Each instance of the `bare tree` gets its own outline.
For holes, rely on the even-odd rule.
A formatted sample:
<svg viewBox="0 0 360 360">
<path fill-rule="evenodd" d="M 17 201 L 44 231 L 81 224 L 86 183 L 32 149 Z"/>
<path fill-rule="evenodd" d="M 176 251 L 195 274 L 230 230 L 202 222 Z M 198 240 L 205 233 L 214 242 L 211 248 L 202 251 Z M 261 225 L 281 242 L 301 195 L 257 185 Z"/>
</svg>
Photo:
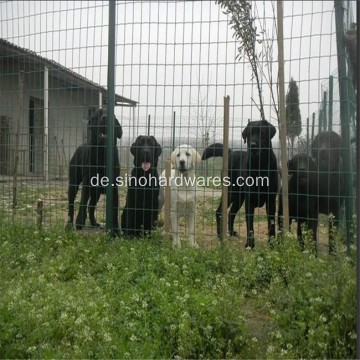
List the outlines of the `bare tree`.
<svg viewBox="0 0 360 360">
<path fill-rule="evenodd" d="M 191 119 L 195 120 L 196 125 L 190 127 L 190 131 L 197 139 L 201 137 L 201 145 L 204 150 L 207 146 L 208 147 L 211 136 L 211 133 L 215 124 L 215 111 L 209 105 L 208 98 L 208 94 L 203 95 L 200 88 L 197 98 L 191 106 Z"/>
</svg>

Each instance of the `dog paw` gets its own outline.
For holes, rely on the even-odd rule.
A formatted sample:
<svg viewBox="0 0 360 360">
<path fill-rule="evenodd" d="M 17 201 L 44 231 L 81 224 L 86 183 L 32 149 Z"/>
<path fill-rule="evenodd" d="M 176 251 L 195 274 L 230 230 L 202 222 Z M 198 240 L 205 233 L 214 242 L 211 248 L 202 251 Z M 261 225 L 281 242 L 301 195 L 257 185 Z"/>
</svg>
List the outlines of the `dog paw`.
<svg viewBox="0 0 360 360">
<path fill-rule="evenodd" d="M 253 238 L 252 239 L 248 239 L 245 246 L 246 249 L 254 250 L 255 248 L 255 242 Z"/>
<path fill-rule="evenodd" d="M 94 223 L 91 223 L 91 227 L 95 228 L 99 228 L 102 226 L 98 223 L 96 222 L 92 222 Z"/>
<path fill-rule="evenodd" d="M 76 223 L 76 230 L 82 230 L 84 228 L 84 224 L 78 223 Z"/>
</svg>

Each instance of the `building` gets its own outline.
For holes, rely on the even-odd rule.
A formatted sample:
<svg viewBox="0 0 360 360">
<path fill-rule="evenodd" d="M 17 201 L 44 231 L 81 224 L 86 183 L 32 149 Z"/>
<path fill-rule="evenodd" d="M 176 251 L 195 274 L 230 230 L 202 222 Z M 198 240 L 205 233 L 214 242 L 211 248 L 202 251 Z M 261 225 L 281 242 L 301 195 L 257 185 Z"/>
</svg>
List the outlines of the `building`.
<svg viewBox="0 0 360 360">
<path fill-rule="evenodd" d="M 0 175 L 11 175 L 14 170 L 14 160 L 17 147 L 19 157 L 17 169 L 18 175 L 31 176 L 38 176 L 46 178 L 55 178 L 67 176 L 69 160 L 77 146 L 85 142 L 87 137 L 87 124 L 92 113 L 100 106 L 106 108 L 107 100 L 107 89 L 91 81 L 54 61 L 44 58 L 29 50 L 15 45 L 4 39 L 0 39 Z M 115 106 L 121 106 L 136 107 L 137 102 L 115 94 Z"/>
</svg>

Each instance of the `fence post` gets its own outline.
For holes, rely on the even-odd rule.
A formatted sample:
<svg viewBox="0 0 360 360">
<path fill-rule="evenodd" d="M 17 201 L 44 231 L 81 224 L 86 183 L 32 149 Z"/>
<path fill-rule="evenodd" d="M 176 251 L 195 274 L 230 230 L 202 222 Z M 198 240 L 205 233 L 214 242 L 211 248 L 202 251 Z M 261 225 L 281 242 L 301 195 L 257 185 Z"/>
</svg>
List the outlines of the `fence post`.
<svg viewBox="0 0 360 360">
<path fill-rule="evenodd" d="M 285 230 L 289 232 L 289 220 L 288 197 L 288 173 L 287 164 L 286 127 L 285 93 L 284 70 L 284 56 L 283 33 L 283 4 L 281 0 L 277 0 L 277 12 L 278 32 L 277 36 L 278 46 L 279 85 L 279 108 L 280 112 L 279 125 L 280 131 L 281 161 L 282 185 L 282 192 L 283 214 L 283 225 Z"/>
<path fill-rule="evenodd" d="M 356 133 L 356 145 L 357 183 L 357 212 L 357 219 L 356 223 L 357 241 L 356 261 L 357 265 L 357 322 L 356 327 L 357 331 L 356 348 L 356 358 L 360 359 L 360 299 L 360 250 L 359 252 L 360 246 L 360 194 L 360 145 L 359 141 L 360 137 L 360 116 L 359 112 L 360 106 L 360 81 L 358 75 L 357 79 L 357 107 L 358 111 L 356 113 L 357 120 Z M 360 29 L 359 25 L 360 19 L 360 7 L 357 3 L 357 39 L 360 39 Z M 360 59 L 360 47 L 358 42 L 357 47 L 357 59 Z"/>
<path fill-rule="evenodd" d="M 49 107 L 48 109 L 49 103 L 49 72 L 47 67 L 45 65 L 44 72 L 44 150 L 45 148 L 44 155 L 44 176 L 46 181 L 50 180 L 49 179 Z"/>
<path fill-rule="evenodd" d="M 323 131 L 327 131 L 327 99 L 327 93 L 328 92 L 324 91 L 323 96 Z"/>
<path fill-rule="evenodd" d="M 337 51 L 339 88 L 340 94 L 340 109 L 341 133 L 343 148 L 341 149 L 345 178 L 345 208 L 346 230 L 347 247 L 350 251 L 350 246 L 352 234 L 351 228 L 353 211 L 352 192 L 351 160 L 350 135 L 350 123 L 348 103 L 349 101 L 349 80 L 347 76 L 346 65 L 346 58 L 344 36 L 344 15 L 343 0 L 335 0 L 335 13 L 336 29 Z"/>
<path fill-rule="evenodd" d="M 39 199 L 37 202 L 37 206 L 36 210 L 37 216 L 36 221 L 36 225 L 39 231 L 40 230 L 42 229 L 43 221 L 43 200 Z"/>
<path fill-rule="evenodd" d="M 175 149 L 175 131 L 176 117 L 176 113 L 174 110 L 173 115 L 173 121 L 172 136 L 172 151 L 176 150 Z"/>
<path fill-rule="evenodd" d="M 320 133 L 323 129 L 323 109 L 322 105 L 323 103 L 322 101 L 320 107 L 319 111 L 318 120 L 319 121 L 318 130 Z"/>
<path fill-rule="evenodd" d="M 313 111 L 312 116 L 312 128 L 311 141 L 313 141 L 314 137 L 315 120 L 315 114 Z"/>
<path fill-rule="evenodd" d="M 330 76 L 329 79 L 329 107 L 328 124 L 328 130 L 330 131 L 332 130 L 333 114 L 333 76 Z"/>
<path fill-rule="evenodd" d="M 166 158 L 165 163 L 165 171 L 166 185 L 164 191 L 164 228 L 166 233 L 169 234 L 171 226 L 170 221 L 170 213 L 171 209 L 170 204 L 170 189 L 171 164 L 171 160 Z"/>
<path fill-rule="evenodd" d="M 15 142 L 14 162 L 13 175 L 13 192 L 12 215 L 12 220 L 15 217 L 17 208 L 17 171 L 19 159 L 20 124 L 23 117 L 24 101 L 23 91 L 24 89 L 24 71 L 20 69 L 19 73 L 18 82 L 18 114 L 16 127 Z"/>
<path fill-rule="evenodd" d="M 309 117 L 307 117 L 306 128 L 307 126 L 306 137 L 306 143 L 307 153 L 309 154 L 310 145 L 309 142 Z"/>
<path fill-rule="evenodd" d="M 224 114 L 223 137 L 223 158 L 222 175 L 223 179 L 228 176 L 228 161 L 229 155 L 228 151 L 229 147 L 228 145 L 229 133 L 229 112 L 230 96 L 225 96 L 224 99 Z M 227 232 L 227 225 L 228 203 L 228 188 L 222 183 L 222 221 L 221 236 L 221 240 L 225 239 Z"/>
<path fill-rule="evenodd" d="M 113 229 L 114 219 L 113 207 L 119 205 L 113 203 L 114 193 L 114 188 L 112 184 L 114 176 L 114 171 L 113 167 L 114 159 L 114 116 L 115 94 L 115 30 L 116 8 L 116 1 L 109 0 L 109 18 L 108 41 L 108 61 L 107 82 L 108 86 L 107 107 L 107 128 L 106 151 L 106 175 L 110 183 L 106 188 L 106 231 L 114 236 L 114 232 L 118 231 L 118 229 Z"/>
</svg>

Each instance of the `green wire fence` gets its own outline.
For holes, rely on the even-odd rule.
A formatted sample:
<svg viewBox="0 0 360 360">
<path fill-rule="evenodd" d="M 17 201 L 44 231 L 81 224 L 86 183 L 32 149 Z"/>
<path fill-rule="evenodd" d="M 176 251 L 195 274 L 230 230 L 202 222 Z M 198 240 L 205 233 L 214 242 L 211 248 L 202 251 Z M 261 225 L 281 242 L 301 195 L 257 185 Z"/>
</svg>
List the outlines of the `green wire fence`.
<svg viewBox="0 0 360 360">
<path fill-rule="evenodd" d="M 158 165 L 159 174 L 165 169 L 165 161 L 179 144 L 191 144 L 201 156 L 209 145 L 223 142 L 223 96 L 230 95 L 230 125 L 229 148 L 248 151 L 241 136 L 249 121 L 261 120 L 261 113 L 277 130 L 271 144 L 279 164 L 280 154 L 277 79 L 277 33 L 276 2 L 251 1 L 247 24 L 255 34 L 256 76 L 245 46 L 249 39 L 238 36 L 232 20 L 231 1 L 207 2 L 165 1 L 29 2 L 0 2 L 1 39 L 0 44 L 0 160 L 1 217 L 10 221 L 15 218 L 23 222 L 46 227 L 65 225 L 68 220 L 69 164 L 79 145 L 89 143 L 91 135 L 90 121 L 98 109 L 107 110 L 111 122 L 114 103 L 114 114 L 121 124 L 123 134 L 116 146 L 121 176 L 130 175 L 133 167 L 133 156 L 130 149 L 138 135 L 154 135 L 162 149 Z M 342 137 L 341 153 L 342 173 L 345 181 L 339 230 L 344 243 L 349 247 L 354 241 L 355 217 L 356 111 L 351 50 L 344 40 L 344 34 L 356 28 L 355 1 L 299 2 L 284 2 L 285 89 L 287 93 L 292 78 L 298 87 L 298 134 L 288 125 L 289 159 L 298 153 L 311 154 L 311 143 L 320 131 L 334 131 Z M 216 212 L 221 196 L 221 188 L 211 183 L 197 187 L 196 235 L 199 244 L 205 248 L 217 244 Z M 101 196 L 94 210 L 101 230 L 112 226 L 114 218 L 111 187 L 107 187 L 106 196 Z M 221 175 L 222 157 L 199 162 L 196 167 L 196 176 L 207 178 Z M 265 207 L 256 208 L 254 233 L 260 244 L 266 244 L 267 224 Z M 246 241 L 245 205 L 241 207 L 235 219 L 234 229 L 238 235 L 227 240 L 243 246 Z M 320 214 L 318 229 L 318 247 L 328 248 L 328 214 Z M 127 186 L 119 186 L 118 216 L 119 222 L 126 202 Z M 75 200 L 75 218 L 80 205 L 80 190 Z M 181 232 L 186 233 L 187 222 L 181 224 Z M 90 228 L 86 222 L 86 231 L 97 231 Z M 339 198 L 340 194 L 328 194 Z"/>
</svg>

